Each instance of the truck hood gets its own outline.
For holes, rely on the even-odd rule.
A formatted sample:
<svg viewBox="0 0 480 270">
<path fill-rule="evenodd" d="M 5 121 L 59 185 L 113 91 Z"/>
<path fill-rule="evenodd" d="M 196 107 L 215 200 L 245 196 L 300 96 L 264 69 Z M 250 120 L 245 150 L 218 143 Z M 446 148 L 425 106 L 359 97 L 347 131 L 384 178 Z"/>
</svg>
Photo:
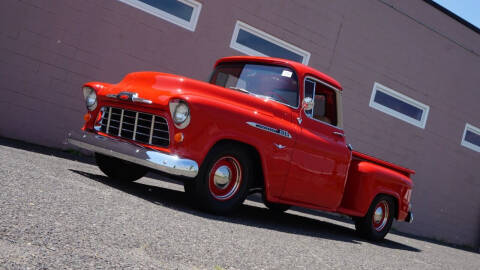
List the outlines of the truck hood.
<svg viewBox="0 0 480 270">
<path fill-rule="evenodd" d="M 186 77 L 172 74 L 156 72 L 135 72 L 125 76 L 122 81 L 116 84 L 107 85 L 98 93 L 102 98 L 116 100 L 110 96 L 117 95 L 122 92 L 138 93 L 138 97 L 144 99 L 152 101 L 148 106 L 153 106 L 162 109 L 166 109 L 170 99 L 174 98 L 191 99 L 189 98 L 217 99 L 224 100 L 234 106 L 247 106 L 261 113 L 265 114 L 274 115 L 275 107 L 284 106 L 272 100 L 268 99 L 260 98 L 254 95 L 237 91 Z M 139 103 L 139 107 L 148 105 Z M 118 103 L 123 101 L 117 99 Z"/>
<path fill-rule="evenodd" d="M 110 86 L 104 88 L 99 94 L 106 97 L 124 92 L 137 93 L 139 98 L 140 98 L 152 101 L 152 106 L 167 106 L 170 97 L 176 93 L 183 93 L 185 78 L 171 74 L 155 72 L 134 72 L 126 75 L 119 83 L 110 85 Z"/>
</svg>

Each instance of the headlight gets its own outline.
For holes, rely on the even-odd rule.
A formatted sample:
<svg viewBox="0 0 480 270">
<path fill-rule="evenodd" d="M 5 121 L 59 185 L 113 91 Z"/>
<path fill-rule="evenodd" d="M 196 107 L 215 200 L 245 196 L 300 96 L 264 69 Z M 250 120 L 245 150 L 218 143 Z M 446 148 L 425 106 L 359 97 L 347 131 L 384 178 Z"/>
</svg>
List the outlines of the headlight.
<svg viewBox="0 0 480 270">
<path fill-rule="evenodd" d="M 95 90 L 89 87 L 83 87 L 83 92 L 86 104 L 87 109 L 91 111 L 95 110 L 95 109 L 97 106 L 97 96 Z"/>
<path fill-rule="evenodd" d="M 190 110 L 188 104 L 184 101 L 179 99 L 175 99 L 170 101 L 169 106 L 172 118 L 174 123 L 177 128 L 184 128 L 189 125 L 190 119 Z"/>
<path fill-rule="evenodd" d="M 187 105 L 185 103 L 181 102 L 176 107 L 173 114 L 173 119 L 176 124 L 180 124 L 184 122 L 187 118 L 189 114 L 189 109 Z"/>
</svg>

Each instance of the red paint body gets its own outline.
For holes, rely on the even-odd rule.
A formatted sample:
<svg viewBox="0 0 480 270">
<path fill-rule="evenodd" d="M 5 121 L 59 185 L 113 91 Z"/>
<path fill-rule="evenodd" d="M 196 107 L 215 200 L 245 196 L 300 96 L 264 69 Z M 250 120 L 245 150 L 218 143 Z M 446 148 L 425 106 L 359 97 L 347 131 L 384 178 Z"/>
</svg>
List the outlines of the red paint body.
<svg viewBox="0 0 480 270">
<path fill-rule="evenodd" d="M 85 85 L 97 90 L 98 106 L 92 113 L 92 118 L 84 125 L 84 130 L 94 131 L 94 122 L 99 119 L 97 114 L 102 106 L 119 107 L 164 116 L 168 121 L 171 139 L 178 132 L 184 133 L 184 141 L 177 143 L 172 139 L 169 146 L 164 148 L 147 145 L 143 146 L 191 159 L 201 165 L 209 150 L 218 142 L 224 140 L 234 140 L 251 146 L 259 152 L 264 178 L 264 187 L 267 201 L 342 213 L 351 216 L 364 216 L 376 195 L 385 194 L 393 196 L 397 201 L 397 219 L 404 220 L 409 210 L 412 183 L 409 177 L 415 172 L 396 165 L 388 163 L 348 149 L 343 136 L 335 135 L 334 131 L 343 135 L 342 129 L 303 116 L 303 109 L 290 107 L 272 100 L 267 100 L 226 88 L 176 75 L 154 72 L 138 72 L 129 74 L 119 84 L 111 84 L 92 82 Z M 288 67 L 296 72 L 299 84 L 299 101 L 303 100 L 305 76 L 312 77 L 338 92 L 342 89 L 339 83 L 332 78 L 320 72 L 296 62 L 273 58 L 244 56 L 221 58 L 215 65 L 228 62 L 246 62 L 261 63 Z M 185 129 L 178 129 L 173 124 L 168 105 L 170 100 L 179 98 L 186 101 L 190 108 L 191 122 Z M 107 97 L 108 94 L 117 94 L 121 92 L 137 92 L 141 98 L 151 100 L 153 104 L 141 104 Z M 286 131 L 290 134 L 291 138 L 271 133 L 245 124 L 251 121 Z M 286 146 L 280 150 L 275 144 Z M 301 124 L 296 118 L 302 118 Z"/>
</svg>

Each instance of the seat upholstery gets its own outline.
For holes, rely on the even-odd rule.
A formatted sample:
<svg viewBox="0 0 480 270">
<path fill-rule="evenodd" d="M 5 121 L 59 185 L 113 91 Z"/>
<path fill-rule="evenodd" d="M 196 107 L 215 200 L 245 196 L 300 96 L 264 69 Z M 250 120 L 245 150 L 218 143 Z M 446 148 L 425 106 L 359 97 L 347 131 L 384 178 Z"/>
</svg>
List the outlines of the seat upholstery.
<svg viewBox="0 0 480 270">
<path fill-rule="evenodd" d="M 327 123 L 331 124 L 331 120 L 325 115 L 326 111 L 326 97 L 323 95 L 315 95 L 314 102 L 313 114 L 313 118 Z"/>
</svg>

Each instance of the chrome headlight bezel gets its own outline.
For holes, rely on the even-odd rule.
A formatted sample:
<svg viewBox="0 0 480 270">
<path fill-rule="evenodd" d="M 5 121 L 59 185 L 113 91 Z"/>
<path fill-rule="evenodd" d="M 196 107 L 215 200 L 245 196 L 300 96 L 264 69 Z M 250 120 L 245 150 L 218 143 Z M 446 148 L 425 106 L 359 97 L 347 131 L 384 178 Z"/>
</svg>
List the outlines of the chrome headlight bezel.
<svg viewBox="0 0 480 270">
<path fill-rule="evenodd" d="M 96 109 L 98 103 L 97 101 L 97 97 L 96 92 L 93 88 L 86 86 L 84 87 L 83 88 L 83 92 L 86 106 L 89 111 L 92 111 Z"/>
<path fill-rule="evenodd" d="M 169 107 L 173 123 L 177 128 L 182 129 L 188 126 L 190 122 L 191 117 L 190 114 L 190 108 L 187 102 L 183 100 L 179 99 L 172 99 L 169 103 Z"/>
</svg>

